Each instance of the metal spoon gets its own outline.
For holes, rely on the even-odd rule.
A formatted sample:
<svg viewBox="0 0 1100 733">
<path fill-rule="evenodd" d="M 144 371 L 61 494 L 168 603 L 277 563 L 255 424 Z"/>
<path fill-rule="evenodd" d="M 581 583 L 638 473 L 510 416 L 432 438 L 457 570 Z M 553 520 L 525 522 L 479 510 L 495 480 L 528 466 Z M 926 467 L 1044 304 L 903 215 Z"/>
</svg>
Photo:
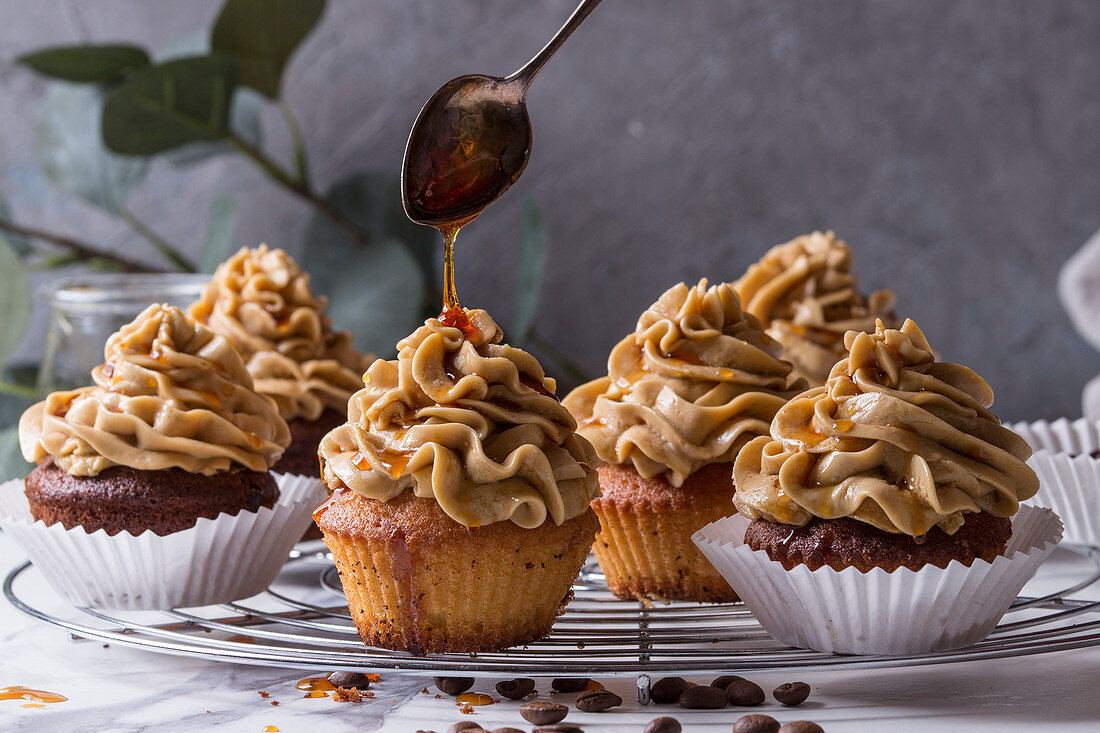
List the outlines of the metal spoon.
<svg viewBox="0 0 1100 733">
<path fill-rule="evenodd" d="M 459 226 L 471 220 L 512 186 L 522 173 L 530 156 L 532 131 L 525 100 L 528 88 L 538 72 L 602 0 L 582 0 L 565 24 L 537 55 L 516 72 L 505 78 L 474 74 L 457 77 L 443 85 L 426 103 L 413 126 L 405 153 L 402 175 L 402 196 L 405 212 L 414 222 L 440 228 Z"/>
</svg>

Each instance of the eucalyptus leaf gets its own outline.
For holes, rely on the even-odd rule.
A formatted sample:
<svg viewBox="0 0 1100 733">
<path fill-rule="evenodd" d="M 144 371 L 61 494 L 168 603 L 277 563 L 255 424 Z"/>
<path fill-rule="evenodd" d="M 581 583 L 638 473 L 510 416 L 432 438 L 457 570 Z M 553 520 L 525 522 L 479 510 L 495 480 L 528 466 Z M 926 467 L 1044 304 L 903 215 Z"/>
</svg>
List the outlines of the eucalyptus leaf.
<svg viewBox="0 0 1100 733">
<path fill-rule="evenodd" d="M 261 115 L 266 99 L 256 91 L 238 86 L 232 98 L 230 114 L 230 128 L 235 135 L 256 148 L 261 148 L 263 141 Z M 209 33 L 203 28 L 178 37 L 158 48 L 155 57 L 158 62 L 191 56 L 210 54 Z M 233 147 L 224 141 L 195 142 L 165 153 L 164 158 L 173 165 L 182 166 L 193 165 L 214 156 L 234 152 Z"/>
<path fill-rule="evenodd" d="M 252 88 L 273 99 L 279 98 L 283 70 L 290 56 L 321 18 L 325 8 L 325 0 L 226 0 L 214 26 L 211 37 L 211 50 L 235 57 L 239 64 L 241 84 Z"/>
<path fill-rule="evenodd" d="M 223 139 L 228 135 L 230 103 L 237 83 L 236 64 L 231 58 L 217 55 L 182 58 L 165 62 L 145 69 L 110 92 L 104 106 L 101 131 L 107 147 L 116 152 L 131 155 L 154 155 L 192 142 Z"/>
<path fill-rule="evenodd" d="M 119 155 L 107 149 L 99 132 L 105 90 L 97 85 L 78 85 L 65 82 L 53 82 L 47 88 L 36 135 L 35 152 L 39 164 L 50 181 L 60 189 L 83 199 L 115 215 L 120 213 L 130 193 L 144 177 L 148 161 L 140 158 Z"/>
<path fill-rule="evenodd" d="M 516 282 L 514 317 L 509 339 L 512 344 L 521 345 L 528 342 L 537 312 L 544 275 L 547 256 L 547 235 L 542 214 L 534 202 L 528 200 L 525 206 L 520 243 Z"/>
<path fill-rule="evenodd" d="M 57 79 L 80 83 L 103 82 L 115 79 L 126 73 L 148 66 L 151 60 L 143 49 L 131 45 L 105 44 L 101 45 L 79 45 L 50 47 L 20 56 L 15 61 L 29 67 L 41 74 Z"/>
<path fill-rule="evenodd" d="M 33 250 L 29 240 L 22 236 L 9 232 L 4 231 L 0 233 L 20 256 L 25 256 Z M 10 208 L 4 198 L 0 195 L 0 218 L 10 222 L 14 221 Z"/>
<path fill-rule="evenodd" d="M 217 197 L 211 202 L 207 217 L 207 227 L 204 248 L 200 259 L 199 272 L 206 273 L 213 273 L 221 262 L 228 258 L 233 241 L 236 227 L 236 204 L 234 199 L 226 194 Z"/>
<path fill-rule="evenodd" d="M 379 216 L 377 196 L 372 193 L 371 177 L 356 175 L 336 185 L 326 199 L 357 223 L 370 231 L 370 241 L 365 244 L 354 239 L 346 231 L 318 213 L 308 223 L 304 236 L 305 244 L 300 259 L 303 269 L 310 272 L 314 291 L 329 298 L 329 312 L 337 328 L 351 330 L 359 349 L 383 355 L 394 354 L 396 342 L 420 325 L 427 314 L 426 278 L 424 272 L 404 242 L 386 234 L 378 223 L 372 230 L 369 223 Z"/>
<path fill-rule="evenodd" d="M 17 427 L 11 427 L 0 432 L 0 482 L 26 477 L 34 466 L 23 458 L 19 444 Z"/>
<path fill-rule="evenodd" d="M 0 364 L 4 364 L 23 339 L 29 324 L 32 304 L 30 280 L 23 263 L 14 247 L 4 236 L 0 235 L 0 312 L 5 320 L 0 332 Z"/>
</svg>

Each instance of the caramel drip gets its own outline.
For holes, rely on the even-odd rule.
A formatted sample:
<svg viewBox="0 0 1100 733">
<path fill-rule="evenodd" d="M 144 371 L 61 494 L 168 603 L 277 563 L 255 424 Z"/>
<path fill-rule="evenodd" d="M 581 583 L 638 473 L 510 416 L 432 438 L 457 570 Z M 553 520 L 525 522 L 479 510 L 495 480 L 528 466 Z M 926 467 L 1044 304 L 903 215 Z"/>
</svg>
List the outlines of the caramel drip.
<svg viewBox="0 0 1100 733">
<path fill-rule="evenodd" d="M 459 704 L 475 706 L 484 706 L 493 704 L 499 702 L 487 694 L 481 693 L 463 693 L 456 698 L 456 703 Z"/>
<path fill-rule="evenodd" d="M 0 690 L 0 700 L 27 700 L 33 703 L 58 703 L 67 701 L 68 698 L 56 693 L 19 686 L 10 686 Z"/>
<path fill-rule="evenodd" d="M 328 697 L 328 693 L 336 688 L 326 677 L 308 677 L 298 681 L 295 685 L 297 689 L 305 691 L 304 697 L 309 698 L 315 698 Z"/>
</svg>

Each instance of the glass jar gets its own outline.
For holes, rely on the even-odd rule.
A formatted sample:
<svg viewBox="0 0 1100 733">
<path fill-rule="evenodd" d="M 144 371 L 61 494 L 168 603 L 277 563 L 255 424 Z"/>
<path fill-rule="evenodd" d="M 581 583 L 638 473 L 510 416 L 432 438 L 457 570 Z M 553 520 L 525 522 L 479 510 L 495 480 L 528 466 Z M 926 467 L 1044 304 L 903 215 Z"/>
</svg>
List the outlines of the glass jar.
<svg viewBox="0 0 1100 733">
<path fill-rule="evenodd" d="M 203 286 L 210 280 L 210 275 L 177 273 L 163 274 L 86 274 L 56 281 L 45 286 L 41 291 L 50 309 L 42 363 L 38 378 L 38 387 L 41 394 L 62 389 L 70 389 L 91 384 L 90 370 L 103 361 L 105 343 L 111 334 L 132 320 L 152 303 L 164 303 L 184 308 L 199 298 Z"/>
</svg>

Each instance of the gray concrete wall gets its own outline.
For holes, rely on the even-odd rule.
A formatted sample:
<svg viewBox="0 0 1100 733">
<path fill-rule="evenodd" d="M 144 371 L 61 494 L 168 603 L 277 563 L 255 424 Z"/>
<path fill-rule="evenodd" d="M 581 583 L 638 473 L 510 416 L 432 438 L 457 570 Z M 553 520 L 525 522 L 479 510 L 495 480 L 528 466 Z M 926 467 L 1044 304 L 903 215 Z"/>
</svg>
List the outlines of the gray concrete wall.
<svg viewBox="0 0 1100 733">
<path fill-rule="evenodd" d="M 638 312 L 675 280 L 733 279 L 768 246 L 814 228 L 833 228 L 853 246 L 864 285 L 896 289 L 900 313 L 915 318 L 944 357 L 970 365 L 989 379 L 1004 417 L 1032 418 L 1079 414 L 1080 386 L 1100 369 L 1100 359 L 1072 330 L 1054 294 L 1057 268 L 1100 224 L 1100 3 L 1084 0 L 808 2 L 801 0 L 607 0 L 540 77 L 529 97 L 535 132 L 534 157 L 520 185 L 460 239 L 458 280 L 464 304 L 482 306 L 508 320 L 515 244 L 524 197 L 534 197 L 548 217 L 552 248 L 538 329 L 594 370 L 601 368 L 611 345 L 631 328 Z M 289 68 L 287 97 L 302 119 L 320 187 L 359 167 L 397 170 L 410 124 L 423 100 L 444 80 L 463 72 L 509 73 L 532 53 L 569 13 L 573 0 L 331 0 L 325 19 Z M 131 205 L 170 238 L 197 249 L 212 193 L 233 193 L 241 210 L 237 240 L 297 248 L 309 212 L 239 161 L 220 158 L 185 172 L 157 163 Z M 61 2 L 0 0 L 0 59 L 49 43 L 123 39 L 158 45 L 209 24 L 219 5 L 215 0 Z M 122 227 L 84 205 L 56 194 L 37 170 L 30 150 L 41 83 L 19 68 L 0 69 L 0 189 L 20 218 L 149 256 Z M 285 154 L 287 141 L 276 113 L 264 117 L 269 146 Z"/>
</svg>

